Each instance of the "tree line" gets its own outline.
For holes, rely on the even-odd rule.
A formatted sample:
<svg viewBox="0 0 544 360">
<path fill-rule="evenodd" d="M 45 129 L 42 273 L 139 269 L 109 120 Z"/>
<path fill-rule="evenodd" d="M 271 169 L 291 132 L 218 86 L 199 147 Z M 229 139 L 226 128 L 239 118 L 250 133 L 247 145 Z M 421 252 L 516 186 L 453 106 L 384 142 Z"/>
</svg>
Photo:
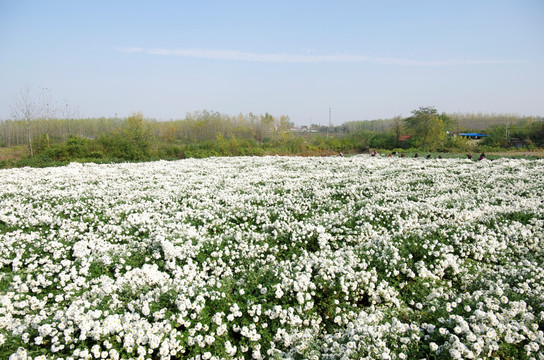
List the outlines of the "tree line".
<svg viewBox="0 0 544 360">
<path fill-rule="evenodd" d="M 156 137 L 164 141 L 171 141 L 196 142 L 214 139 L 219 132 L 227 137 L 234 136 L 241 138 L 252 138 L 260 142 L 274 134 L 281 134 L 289 131 L 295 126 L 287 115 L 276 117 L 268 113 L 257 115 L 252 113 L 233 116 L 206 110 L 186 114 L 185 119 L 160 122 L 153 119 L 144 119 L 145 127 Z M 77 136 L 89 139 L 96 139 L 107 134 L 118 131 L 133 115 L 126 118 L 56 118 L 34 117 L 27 119 L 23 118 L 4 120 L 0 120 L 0 146 L 7 146 L 28 145 L 33 141 L 45 135 L 50 143 L 64 142 L 71 136 Z M 138 113 L 139 118 L 144 116 Z"/>
<path fill-rule="evenodd" d="M 145 119 L 142 113 L 135 113 L 124 119 L 112 119 L 70 120 L 54 119 L 47 122 L 30 122 L 36 134 L 46 131 L 32 139 L 32 152 L 29 143 L 23 145 L 29 149 L 29 156 L 16 160 L 0 159 L 0 168 L 19 166 L 51 166 L 76 161 L 109 162 L 191 158 L 201 158 L 213 156 L 238 156 L 291 155 L 322 156 L 343 153 L 360 153 L 375 149 L 412 152 L 432 151 L 457 153 L 503 149 L 511 146 L 504 130 L 506 125 L 499 125 L 486 129 L 490 136 L 477 143 L 461 136 L 455 136 L 451 131 L 459 126 L 448 114 L 440 113 L 433 107 L 422 107 L 413 111 L 411 117 L 392 119 L 391 126 L 382 131 L 355 129 L 345 132 L 339 127 L 330 128 L 314 126 L 311 132 L 294 132 L 287 117 L 277 117 L 267 114 L 256 116 L 251 114 L 232 116 L 206 111 L 192 113 L 184 120 L 165 122 Z M 525 148 L 544 147 L 544 120 L 531 122 L 530 127 L 509 126 L 508 130 L 511 135 L 523 139 Z M 63 132 L 69 125 L 72 133 Z M 100 127 L 101 121 L 109 126 Z M 20 131 L 25 132 L 26 122 Z M 92 132 L 94 128 L 99 128 L 98 132 Z"/>
<path fill-rule="evenodd" d="M 366 121 L 350 121 L 337 126 L 319 126 L 314 124 L 303 129 L 296 129 L 288 116 L 280 115 L 247 113 L 233 116 L 205 110 L 188 113 L 184 119 L 165 121 L 145 118 L 142 113 L 135 113 L 126 118 L 79 118 L 76 113 L 51 101 L 50 97 L 33 98 L 28 91 L 22 91 L 12 109 L 12 119 L 0 121 L 0 148 L 24 147 L 28 149 L 28 159 L 23 159 L 16 164 L 0 158 L 0 167 L 50 164 L 78 159 L 92 161 L 133 161 L 195 157 L 280 154 L 291 155 L 324 155 L 341 152 L 350 153 L 364 152 L 373 149 L 455 152 L 462 152 L 480 148 L 489 150 L 514 147 L 544 148 L 544 117 L 527 117 L 509 114 L 452 114 L 440 113 L 433 107 L 419 107 L 407 118 L 398 117 Z M 487 136 L 477 143 L 456 134 L 472 131 L 486 132 Z"/>
<path fill-rule="evenodd" d="M 153 135 L 162 141 L 180 141 L 189 143 L 214 140 L 219 132 L 226 138 L 234 137 L 241 139 L 253 139 L 260 142 L 278 135 L 292 132 L 294 125 L 287 115 L 274 116 L 268 113 L 258 115 L 252 113 L 233 116 L 205 110 L 187 114 L 184 120 L 158 121 L 152 119 L 144 119 L 146 126 Z M 51 118 L 41 116 L 28 119 L 16 119 L 0 120 L 0 146 L 29 145 L 29 141 L 45 136 L 49 143 L 65 142 L 69 136 L 77 136 L 89 139 L 94 139 L 119 130 L 129 118 Z M 456 114 L 437 114 L 448 121 L 446 128 L 451 132 L 487 131 L 492 133 L 510 130 L 510 136 L 525 138 L 537 137 L 539 128 L 544 120 L 543 117 L 530 117 L 508 114 Z M 398 135 L 408 135 L 410 127 L 404 118 L 396 117 L 389 119 L 351 121 L 332 127 L 313 125 L 309 128 L 320 134 L 327 133 L 338 136 L 343 136 L 366 132 L 381 134 L 394 133 Z M 305 133 L 293 132 L 300 135 Z"/>
</svg>

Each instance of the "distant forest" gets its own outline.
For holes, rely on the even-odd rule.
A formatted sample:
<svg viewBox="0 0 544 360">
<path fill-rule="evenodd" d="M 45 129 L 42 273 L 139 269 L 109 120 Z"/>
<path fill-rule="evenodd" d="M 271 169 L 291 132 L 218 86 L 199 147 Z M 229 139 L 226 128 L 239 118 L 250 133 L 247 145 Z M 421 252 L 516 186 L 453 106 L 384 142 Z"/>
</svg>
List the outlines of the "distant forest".
<svg viewBox="0 0 544 360">
<path fill-rule="evenodd" d="M 452 113 L 446 115 L 455 123 L 455 127 L 454 131 L 459 132 L 472 132 L 481 131 L 501 125 L 515 126 L 519 128 L 526 127 L 530 127 L 532 123 L 544 121 L 544 117 L 540 116 L 522 116 L 515 114 L 501 114 L 493 113 L 489 114 L 481 113 Z M 395 126 L 396 123 L 403 118 L 398 117 L 388 119 L 349 121 L 337 127 L 342 131 L 347 133 L 361 130 L 365 130 L 379 132 L 386 132 Z"/>
<path fill-rule="evenodd" d="M 71 161 L 96 162 L 141 161 L 164 159 L 200 158 L 215 156 L 246 156 L 281 155 L 322 156 L 344 153 L 349 154 L 363 153 L 373 149 L 379 149 L 391 152 L 424 152 L 456 153 L 518 149 L 532 150 L 544 148 L 544 117 L 528 117 L 506 114 L 440 114 L 434 107 L 422 107 L 413 111 L 411 117 L 364 121 L 352 121 L 336 126 L 325 126 L 315 125 L 296 127 L 287 115 L 274 116 L 268 113 L 256 115 L 252 113 L 233 116 L 205 110 L 191 113 L 181 120 L 161 121 L 146 119 L 142 113 L 135 113 L 126 118 L 67 118 L 40 116 L 29 116 L 23 111 L 17 120 L 0 120 L 0 168 L 27 166 L 49 166 L 66 164 Z M 474 140 L 457 134 L 465 132 L 485 132 L 487 136 Z"/>
<path fill-rule="evenodd" d="M 187 114 L 183 120 L 157 121 L 153 119 L 144 119 L 145 125 L 152 135 L 161 141 L 190 143 L 215 140 L 218 134 L 226 138 L 251 139 L 261 142 L 289 133 L 306 136 L 310 134 L 326 134 L 339 136 L 356 134 L 365 131 L 379 133 L 390 133 L 405 120 L 399 117 L 388 119 L 350 121 L 336 126 L 325 126 L 313 124 L 309 126 L 296 127 L 287 115 L 275 116 L 267 113 L 258 115 L 252 113 L 233 116 L 205 110 Z M 32 141 L 44 136 L 49 143 L 65 142 L 70 136 L 77 136 L 89 139 L 96 139 L 121 129 L 127 118 L 42 118 L 26 120 L 0 120 L 0 146 L 5 147 L 27 145 Z M 446 115 L 456 124 L 452 132 L 467 132 L 492 130 L 498 127 L 509 128 L 512 134 L 530 132 L 534 125 L 544 122 L 544 117 L 522 116 L 511 114 L 454 113 Z M 405 129 L 399 129 L 404 135 Z"/>
</svg>

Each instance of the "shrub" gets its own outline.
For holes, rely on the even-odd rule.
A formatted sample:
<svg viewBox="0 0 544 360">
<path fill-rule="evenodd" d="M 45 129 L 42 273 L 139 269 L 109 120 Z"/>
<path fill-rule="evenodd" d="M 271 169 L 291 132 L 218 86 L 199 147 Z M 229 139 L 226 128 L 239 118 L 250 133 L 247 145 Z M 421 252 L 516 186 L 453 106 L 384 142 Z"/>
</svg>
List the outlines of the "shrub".
<svg viewBox="0 0 544 360">
<path fill-rule="evenodd" d="M 69 136 L 65 144 L 66 150 L 68 154 L 71 158 L 77 158 L 86 157 L 88 154 L 88 139 L 75 135 L 69 135 Z"/>
<path fill-rule="evenodd" d="M 157 148 L 157 156 L 162 159 L 180 159 L 184 157 L 184 152 L 182 147 L 178 145 L 172 144 L 159 144 Z"/>
</svg>

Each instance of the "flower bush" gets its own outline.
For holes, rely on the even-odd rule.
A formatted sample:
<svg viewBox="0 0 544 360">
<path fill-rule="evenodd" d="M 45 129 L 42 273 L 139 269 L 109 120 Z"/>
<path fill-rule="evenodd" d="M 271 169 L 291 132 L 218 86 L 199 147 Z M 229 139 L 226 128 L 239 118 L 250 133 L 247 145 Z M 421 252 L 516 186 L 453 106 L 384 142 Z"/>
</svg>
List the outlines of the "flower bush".
<svg viewBox="0 0 544 360">
<path fill-rule="evenodd" d="M 544 161 L 509 160 L 484 161 L 370 157 L 365 155 L 342 158 L 243 157 L 132 164 L 101 165 L 72 163 L 60 168 L 0 170 L 0 358 L 21 359 L 462 359 L 544 359 Z"/>
</svg>

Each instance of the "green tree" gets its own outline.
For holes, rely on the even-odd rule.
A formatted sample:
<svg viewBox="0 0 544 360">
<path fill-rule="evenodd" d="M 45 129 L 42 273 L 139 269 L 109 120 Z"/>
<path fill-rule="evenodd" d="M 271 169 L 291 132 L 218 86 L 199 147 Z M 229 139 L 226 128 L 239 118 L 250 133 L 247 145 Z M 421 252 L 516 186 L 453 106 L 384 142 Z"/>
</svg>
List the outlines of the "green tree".
<svg viewBox="0 0 544 360">
<path fill-rule="evenodd" d="M 540 121 L 536 121 L 531 124 L 531 141 L 538 146 L 544 146 L 544 120 L 541 119 Z"/>
<path fill-rule="evenodd" d="M 292 134 L 290 131 L 291 127 L 295 126 L 294 125 L 291 121 L 289 117 L 285 115 L 281 115 L 279 121 L 279 130 L 281 134 L 281 138 L 284 139 L 289 138 Z"/>
<path fill-rule="evenodd" d="M 392 130 L 395 136 L 396 140 L 395 139 L 395 144 L 397 147 L 400 146 L 400 136 L 402 135 L 403 129 L 403 124 L 402 117 L 398 116 L 394 118 L 393 119 Z"/>
<path fill-rule="evenodd" d="M 141 112 L 132 115 L 125 120 L 119 130 L 105 134 L 99 138 L 99 142 L 102 146 L 106 155 L 113 158 L 131 160 L 143 160 L 151 157 L 155 138 L 144 118 Z"/>
<path fill-rule="evenodd" d="M 264 131 L 265 137 L 270 135 L 271 131 L 272 131 L 275 124 L 276 120 L 272 115 L 267 112 L 263 115 L 261 115 L 261 121 L 264 125 Z"/>
<path fill-rule="evenodd" d="M 121 133 L 135 149 L 135 160 L 145 159 L 150 156 L 153 143 L 153 137 L 152 133 L 148 127 L 141 112 L 137 112 L 128 117 L 122 127 Z"/>
<path fill-rule="evenodd" d="M 405 119 L 404 122 L 408 131 L 412 137 L 411 140 L 413 146 L 430 150 L 436 150 L 443 146 L 447 138 L 447 130 L 451 129 L 453 125 L 453 122 L 445 113 L 439 114 L 434 107 L 421 107 L 417 110 L 412 111 L 412 116 Z"/>
<path fill-rule="evenodd" d="M 71 158 L 82 158 L 88 156 L 88 146 L 89 140 L 83 137 L 75 135 L 69 135 L 66 141 L 66 148 L 68 153 Z"/>
</svg>

